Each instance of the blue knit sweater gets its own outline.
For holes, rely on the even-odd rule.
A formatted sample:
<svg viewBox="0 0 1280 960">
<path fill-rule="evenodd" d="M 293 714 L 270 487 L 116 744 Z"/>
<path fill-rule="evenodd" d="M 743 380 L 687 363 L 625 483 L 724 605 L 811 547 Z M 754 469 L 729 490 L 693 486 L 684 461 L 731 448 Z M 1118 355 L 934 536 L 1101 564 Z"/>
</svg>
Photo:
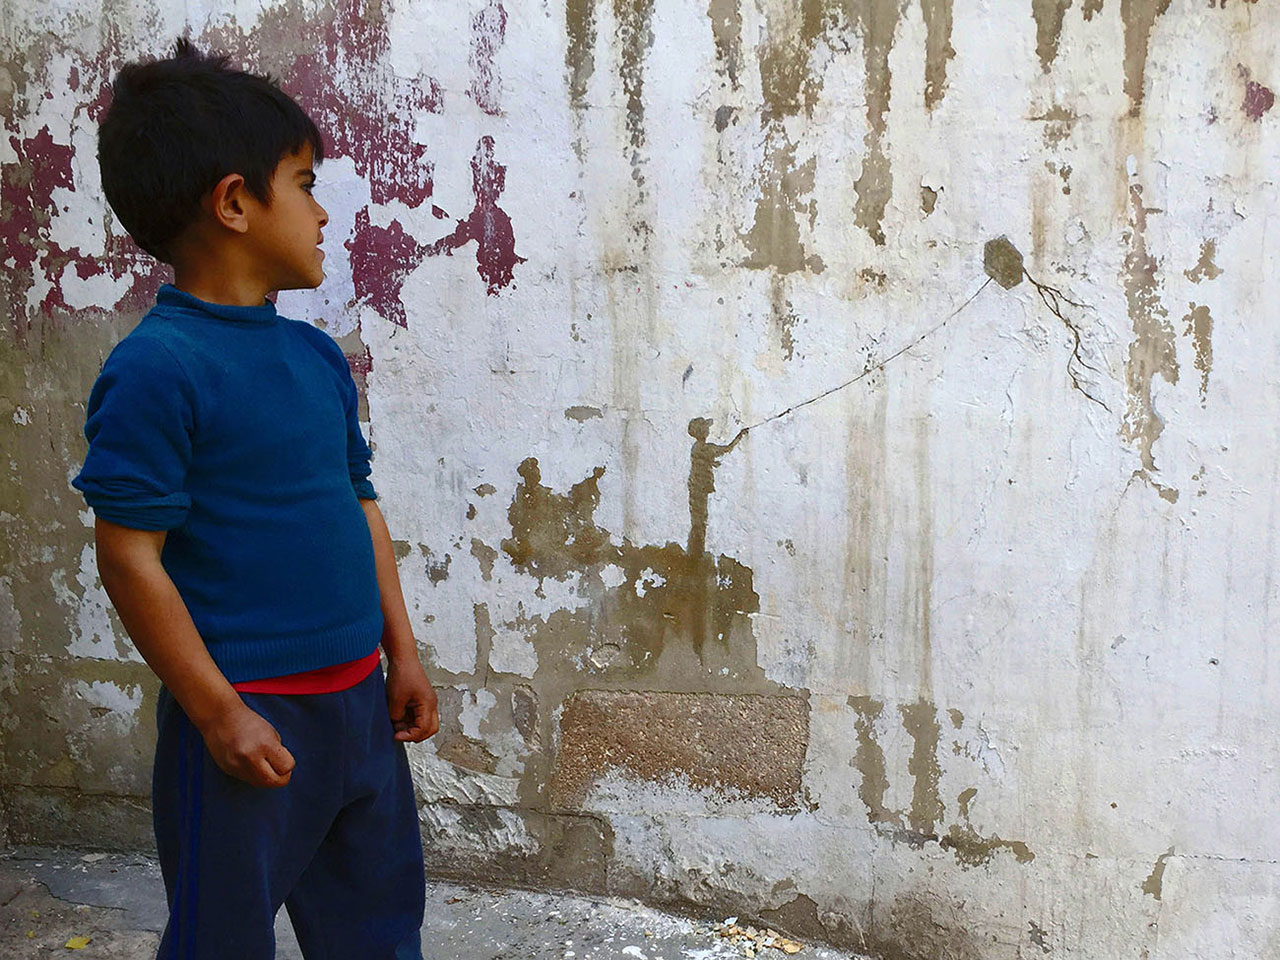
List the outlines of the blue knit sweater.
<svg viewBox="0 0 1280 960">
<path fill-rule="evenodd" d="M 109 356 L 90 395 L 85 431 L 90 447 L 82 470 L 73 482 L 99 517 L 129 528 L 168 531 L 161 558 L 217 665 L 230 682 L 280 676 L 357 659 L 374 651 L 381 637 L 382 619 L 370 531 L 359 498 L 377 498 L 369 478 L 371 453 L 358 427 L 356 390 L 344 355 L 331 337 L 307 324 L 280 317 L 270 302 L 254 308 L 211 304 L 165 284 L 155 306 Z"/>
</svg>

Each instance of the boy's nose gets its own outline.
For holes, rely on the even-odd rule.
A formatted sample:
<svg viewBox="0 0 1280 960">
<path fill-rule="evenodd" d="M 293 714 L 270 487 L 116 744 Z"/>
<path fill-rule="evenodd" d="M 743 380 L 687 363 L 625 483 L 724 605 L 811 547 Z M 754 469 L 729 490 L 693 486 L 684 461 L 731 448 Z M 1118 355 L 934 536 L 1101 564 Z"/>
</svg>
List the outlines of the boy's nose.
<svg viewBox="0 0 1280 960">
<path fill-rule="evenodd" d="M 323 207 L 318 204 L 320 218 L 319 223 L 320 227 L 322 228 L 327 225 L 329 218 L 328 214 L 324 207 Z"/>
</svg>

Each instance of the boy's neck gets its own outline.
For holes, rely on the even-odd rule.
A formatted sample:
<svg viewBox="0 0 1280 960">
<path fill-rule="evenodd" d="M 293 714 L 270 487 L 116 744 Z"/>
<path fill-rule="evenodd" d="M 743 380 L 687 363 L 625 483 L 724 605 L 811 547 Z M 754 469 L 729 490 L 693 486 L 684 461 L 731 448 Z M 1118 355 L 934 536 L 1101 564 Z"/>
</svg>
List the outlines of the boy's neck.
<svg viewBox="0 0 1280 960">
<path fill-rule="evenodd" d="M 206 302 L 234 306 L 261 306 L 271 291 L 256 277 L 198 270 L 175 268 L 174 286 L 180 290 Z"/>
</svg>

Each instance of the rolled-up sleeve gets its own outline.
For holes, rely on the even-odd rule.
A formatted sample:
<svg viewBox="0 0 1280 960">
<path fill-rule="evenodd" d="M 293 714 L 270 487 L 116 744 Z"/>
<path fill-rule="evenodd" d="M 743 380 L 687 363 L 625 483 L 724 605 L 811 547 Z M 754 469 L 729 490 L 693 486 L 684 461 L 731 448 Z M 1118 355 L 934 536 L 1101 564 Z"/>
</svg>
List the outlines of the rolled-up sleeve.
<svg viewBox="0 0 1280 960">
<path fill-rule="evenodd" d="M 163 344 L 145 337 L 128 337 L 113 350 L 91 392 L 88 405 L 85 434 L 90 446 L 82 469 L 72 482 L 98 517 L 123 526 L 145 530 L 168 530 L 181 527 L 193 502 L 184 485 L 191 460 L 195 416 L 193 390 L 180 366 Z"/>
</svg>

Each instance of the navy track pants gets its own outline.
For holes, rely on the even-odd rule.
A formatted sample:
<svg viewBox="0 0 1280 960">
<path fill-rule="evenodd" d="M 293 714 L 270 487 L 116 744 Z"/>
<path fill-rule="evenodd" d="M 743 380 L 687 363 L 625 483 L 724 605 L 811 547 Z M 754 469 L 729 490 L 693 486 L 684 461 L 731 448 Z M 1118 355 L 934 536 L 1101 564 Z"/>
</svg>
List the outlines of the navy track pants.
<svg viewBox="0 0 1280 960">
<path fill-rule="evenodd" d="M 157 706 L 158 738 L 153 778 L 153 804 L 156 841 L 170 909 L 157 960 L 271 960 L 275 954 L 273 919 L 282 904 L 287 909 L 306 960 L 421 960 L 420 936 L 425 900 L 423 857 L 413 789 L 403 745 L 393 740 L 381 668 L 345 692 L 310 695 L 242 694 L 245 703 L 275 727 L 297 762 L 288 786 L 259 789 L 225 774 L 214 764 L 198 731 L 165 689 Z"/>
</svg>

